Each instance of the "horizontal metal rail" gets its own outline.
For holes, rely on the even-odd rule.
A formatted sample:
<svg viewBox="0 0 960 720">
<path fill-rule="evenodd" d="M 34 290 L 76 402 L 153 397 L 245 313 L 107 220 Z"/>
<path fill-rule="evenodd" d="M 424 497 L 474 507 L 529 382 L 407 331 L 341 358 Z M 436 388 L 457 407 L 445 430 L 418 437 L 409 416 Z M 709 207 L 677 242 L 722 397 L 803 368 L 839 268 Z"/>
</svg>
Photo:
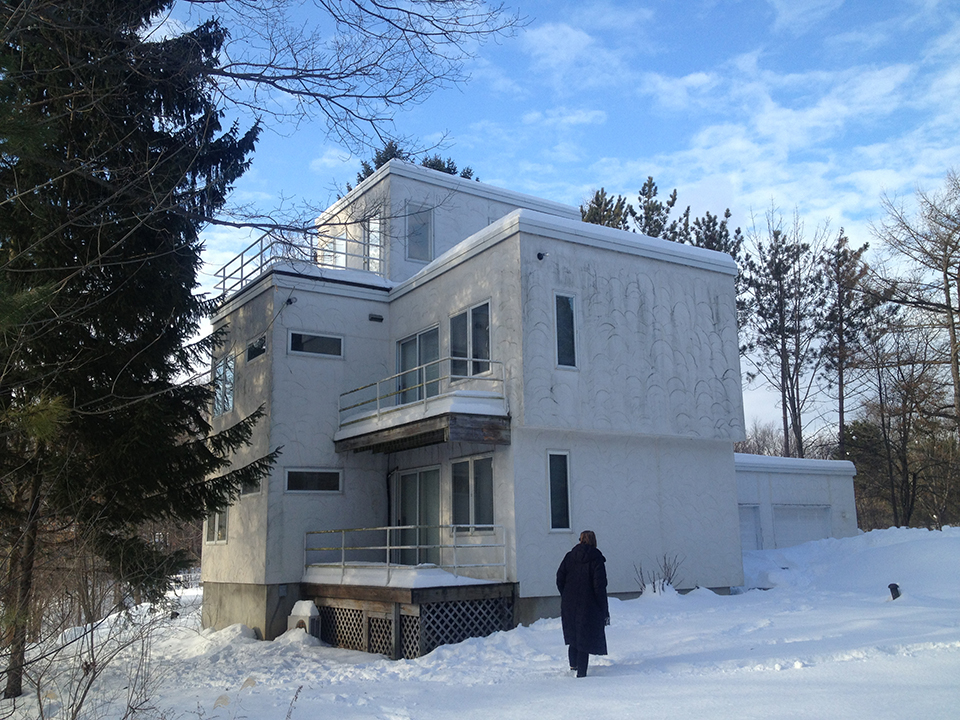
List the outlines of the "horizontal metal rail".
<svg viewBox="0 0 960 720">
<path fill-rule="evenodd" d="M 350 240 L 339 246 L 337 242 L 343 239 L 305 234 L 303 242 L 296 242 L 265 233 L 217 271 L 217 281 L 215 288 L 221 298 L 234 294 L 264 273 L 272 264 L 284 260 L 305 262 L 320 267 L 334 269 L 356 269 L 368 271 L 383 277 L 384 271 L 383 248 L 379 246 L 370 246 Z M 360 252 L 350 250 L 359 246 Z"/>
<path fill-rule="evenodd" d="M 341 394 L 339 400 L 339 422 L 341 427 L 409 407 L 416 404 L 423 404 L 461 392 L 469 391 L 489 393 L 491 398 L 505 402 L 504 385 L 504 368 L 501 362 L 480 358 L 456 358 L 446 357 L 401 372 Z M 463 369 L 465 374 L 454 374 L 453 369 Z M 468 374 L 475 368 L 483 371 L 473 374 Z"/>
<path fill-rule="evenodd" d="M 438 567 L 457 576 L 464 570 L 499 568 L 501 577 L 506 581 L 506 548 L 503 525 L 490 524 L 451 525 L 430 526 L 418 525 L 388 526 L 315 531 L 306 531 L 304 541 L 304 567 L 335 567 L 340 569 L 342 577 L 347 568 L 386 568 L 388 583 L 393 568 L 407 568 L 421 564 Z M 347 537 L 362 533 L 383 534 L 383 542 L 348 544 Z M 311 553 L 332 554 L 340 558 L 332 561 L 310 562 Z M 324 541 L 311 539 L 318 536 L 339 536 L 339 544 L 311 544 Z M 394 535 L 414 532 L 418 542 L 407 542 L 400 538 L 393 542 Z M 372 557 L 382 556 L 382 561 L 366 561 L 355 559 L 360 552 Z M 436 532 L 437 542 L 421 542 L 424 533 Z M 485 550 L 498 556 L 497 561 L 484 561 Z M 405 554 L 415 553 L 414 562 L 404 561 Z M 421 562 L 421 557 L 426 558 L 433 555 L 438 562 Z M 485 540 L 488 533 L 492 541 Z"/>
</svg>

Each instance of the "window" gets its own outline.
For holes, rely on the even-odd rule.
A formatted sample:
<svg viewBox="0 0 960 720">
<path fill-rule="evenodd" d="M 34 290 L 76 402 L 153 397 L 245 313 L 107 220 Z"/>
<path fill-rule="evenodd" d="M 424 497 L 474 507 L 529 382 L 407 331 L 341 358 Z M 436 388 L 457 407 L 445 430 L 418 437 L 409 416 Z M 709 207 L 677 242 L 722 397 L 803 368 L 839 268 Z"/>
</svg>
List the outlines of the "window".
<svg viewBox="0 0 960 720">
<path fill-rule="evenodd" d="M 489 303 L 485 303 L 450 318 L 450 339 L 451 375 L 461 377 L 483 373 L 489 370 L 489 362 L 481 362 L 490 359 L 490 318 Z"/>
<path fill-rule="evenodd" d="M 215 417 L 231 411 L 233 406 L 235 367 L 235 356 L 231 354 L 214 362 L 213 371 L 213 385 L 214 393 L 213 416 Z"/>
<path fill-rule="evenodd" d="M 335 237 L 327 237 L 323 239 L 320 248 L 318 261 L 321 266 L 329 267 L 342 268 L 346 268 L 347 239 L 345 233 Z"/>
<path fill-rule="evenodd" d="M 246 361 L 248 362 L 265 354 L 266 350 L 266 336 L 264 335 L 251 342 L 247 347 L 246 352 Z"/>
<path fill-rule="evenodd" d="M 428 262 L 433 259 L 433 236 L 432 209 L 424 209 L 407 214 L 407 259 Z"/>
<path fill-rule="evenodd" d="M 413 402 L 438 395 L 440 391 L 439 329 L 435 327 L 398 342 L 397 349 L 397 404 L 403 404 Z"/>
<path fill-rule="evenodd" d="M 363 225 L 363 269 L 378 273 L 382 273 L 383 245 L 382 225 L 380 217 L 374 217 L 366 220 Z"/>
<path fill-rule="evenodd" d="M 342 338 L 332 336 L 318 335 L 296 332 L 290 332 L 289 352 L 320 355 L 332 357 L 342 357 Z"/>
<path fill-rule="evenodd" d="M 574 306 L 574 296 L 555 295 L 556 311 L 555 315 L 557 346 L 557 365 L 563 367 L 576 367 L 576 340 Z"/>
<path fill-rule="evenodd" d="M 550 513 L 551 519 L 551 529 L 570 529 L 569 496 L 568 467 L 568 453 L 548 453 L 548 460 Z"/>
<path fill-rule="evenodd" d="M 492 525 L 494 521 L 493 472 L 493 457 L 483 457 L 452 463 L 452 516 L 454 525 Z"/>
<path fill-rule="evenodd" d="M 220 512 L 214 512 L 207 516 L 206 543 L 226 543 L 227 539 L 227 510 Z"/>
<path fill-rule="evenodd" d="M 245 495 L 258 494 L 261 488 L 261 484 L 259 479 L 251 481 L 244 481 L 241 486 L 240 494 Z"/>
<path fill-rule="evenodd" d="M 326 470 L 299 469 L 287 471 L 286 491 L 291 492 L 320 492 L 337 493 L 341 491 L 341 470 Z"/>
</svg>

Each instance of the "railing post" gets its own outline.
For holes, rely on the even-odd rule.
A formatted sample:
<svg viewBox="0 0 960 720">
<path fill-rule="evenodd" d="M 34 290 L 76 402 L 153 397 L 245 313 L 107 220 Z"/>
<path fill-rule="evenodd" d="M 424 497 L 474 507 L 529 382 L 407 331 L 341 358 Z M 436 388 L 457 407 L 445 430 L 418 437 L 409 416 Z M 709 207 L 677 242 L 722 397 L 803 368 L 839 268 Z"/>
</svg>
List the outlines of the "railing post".
<svg viewBox="0 0 960 720">
<path fill-rule="evenodd" d="M 458 577 L 458 534 L 459 526 L 455 525 L 453 527 L 453 559 L 454 575 Z"/>
</svg>

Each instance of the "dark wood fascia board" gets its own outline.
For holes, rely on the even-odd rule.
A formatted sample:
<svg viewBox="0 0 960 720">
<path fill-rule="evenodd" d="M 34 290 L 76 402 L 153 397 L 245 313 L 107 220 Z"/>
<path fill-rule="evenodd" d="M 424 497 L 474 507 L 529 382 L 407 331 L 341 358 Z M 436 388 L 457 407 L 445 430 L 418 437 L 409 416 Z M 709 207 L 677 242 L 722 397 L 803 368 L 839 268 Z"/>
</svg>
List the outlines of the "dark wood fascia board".
<svg viewBox="0 0 960 720">
<path fill-rule="evenodd" d="M 372 602 L 411 604 L 420 604 L 506 597 L 514 597 L 516 593 L 516 583 L 497 583 L 431 587 L 421 588 L 402 588 L 378 586 L 301 583 L 300 591 L 302 597 L 353 600 Z"/>
</svg>

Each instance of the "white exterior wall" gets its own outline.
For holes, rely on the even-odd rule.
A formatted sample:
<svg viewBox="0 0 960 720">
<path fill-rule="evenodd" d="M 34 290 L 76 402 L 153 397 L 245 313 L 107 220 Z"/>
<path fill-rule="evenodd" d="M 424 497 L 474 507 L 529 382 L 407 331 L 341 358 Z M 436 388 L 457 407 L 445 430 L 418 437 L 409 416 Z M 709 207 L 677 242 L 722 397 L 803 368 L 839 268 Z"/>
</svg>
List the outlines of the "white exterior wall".
<svg viewBox="0 0 960 720">
<path fill-rule="evenodd" d="M 750 455 L 737 453 L 735 461 L 739 505 L 757 507 L 760 525 L 760 549 L 776 548 L 775 508 L 825 508 L 829 516 L 829 535 L 820 534 L 817 528 L 810 528 L 810 540 L 822 537 L 851 537 L 858 533 L 853 481 L 856 470 L 852 462 Z"/>
<path fill-rule="evenodd" d="M 744 437 L 732 263 L 715 253 L 685 253 L 661 241 L 599 228 L 583 228 L 541 217 L 522 218 L 523 399 L 513 417 L 519 593 L 524 597 L 555 595 L 555 567 L 583 529 L 595 530 L 607 559 L 611 593 L 637 591 L 634 563 L 652 571 L 663 554 L 682 559 L 680 587 L 740 585 L 742 577 L 732 442 Z M 571 531 L 550 530 L 547 455 L 550 450 L 569 452 Z M 577 369 L 557 367 L 554 311 L 556 294 L 573 295 L 577 341 Z"/>
</svg>

